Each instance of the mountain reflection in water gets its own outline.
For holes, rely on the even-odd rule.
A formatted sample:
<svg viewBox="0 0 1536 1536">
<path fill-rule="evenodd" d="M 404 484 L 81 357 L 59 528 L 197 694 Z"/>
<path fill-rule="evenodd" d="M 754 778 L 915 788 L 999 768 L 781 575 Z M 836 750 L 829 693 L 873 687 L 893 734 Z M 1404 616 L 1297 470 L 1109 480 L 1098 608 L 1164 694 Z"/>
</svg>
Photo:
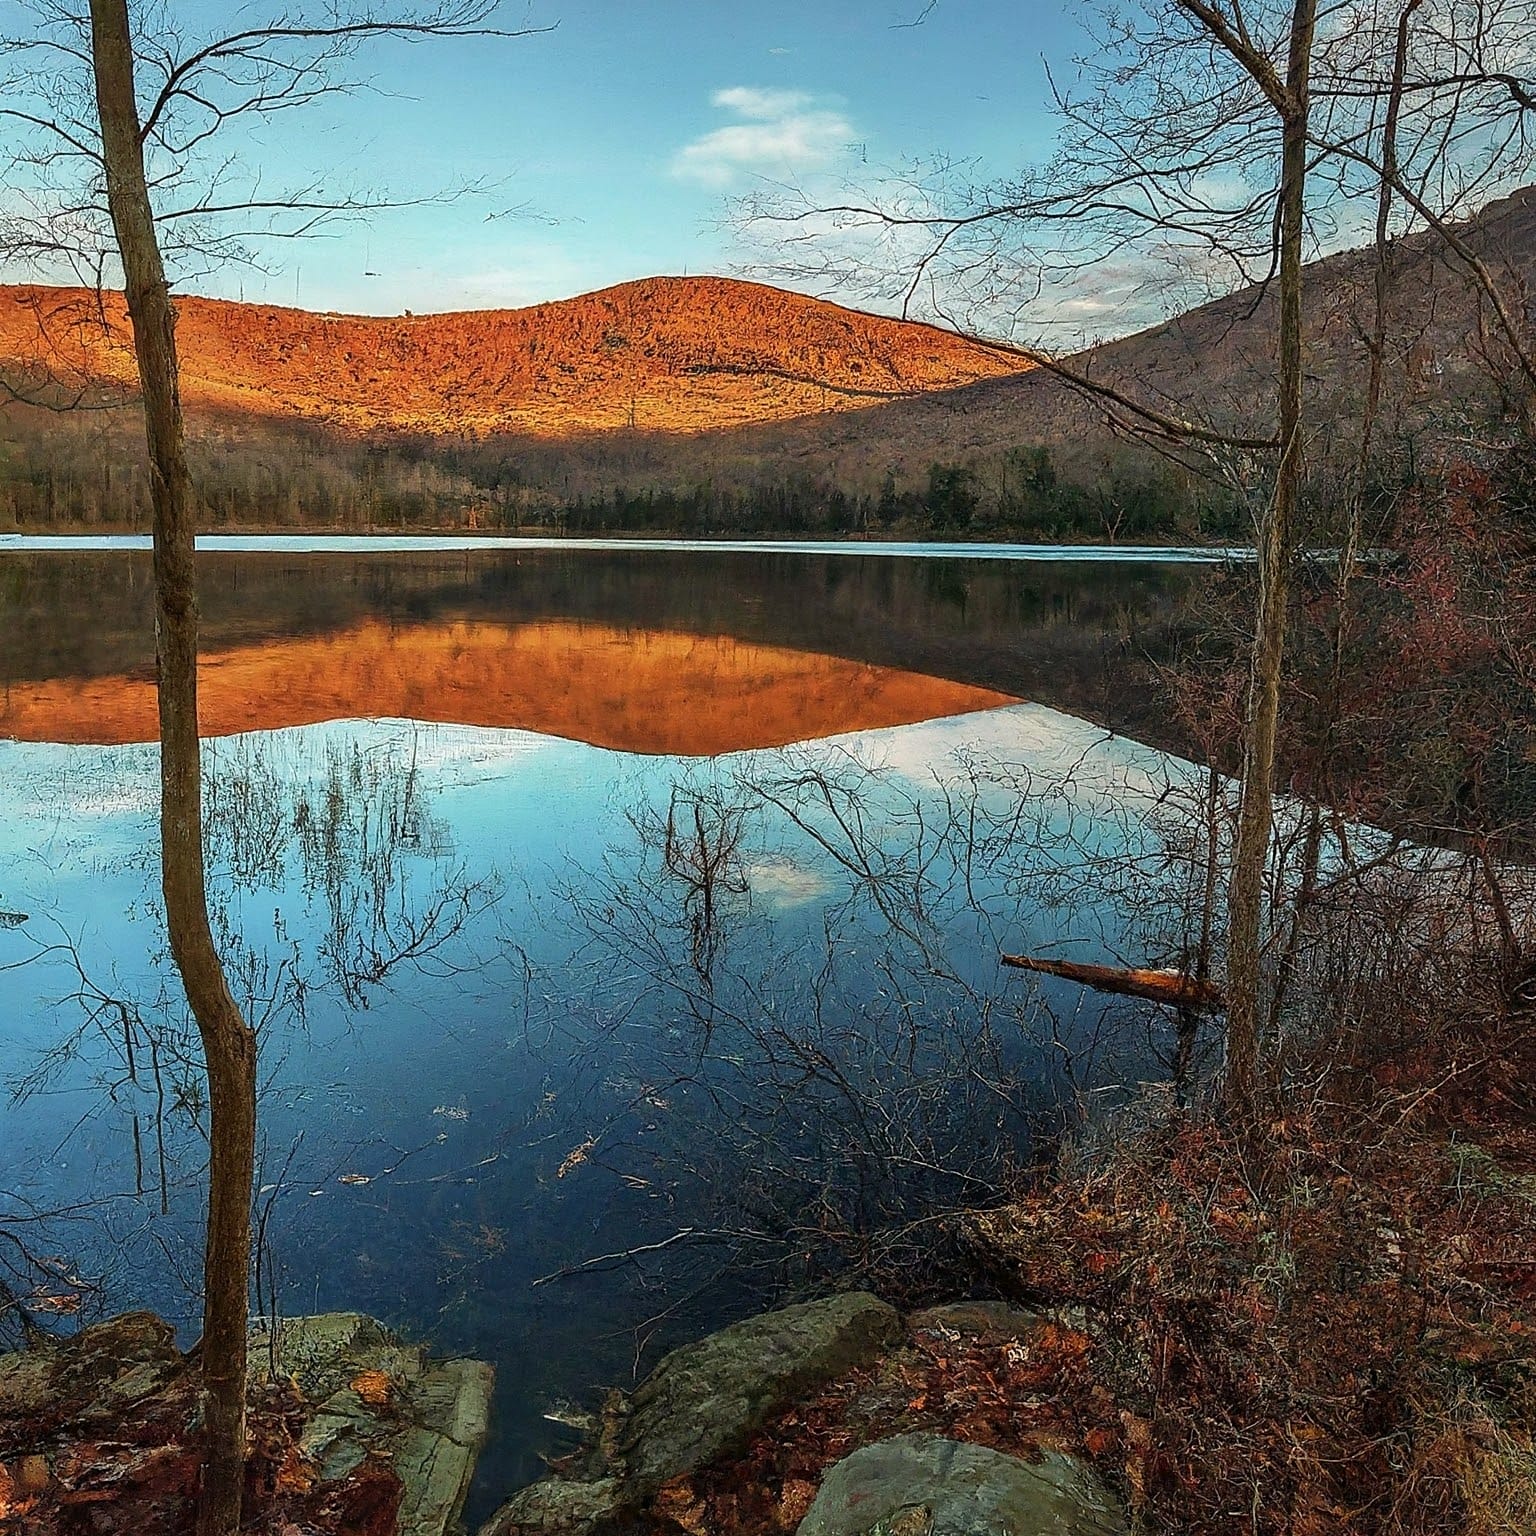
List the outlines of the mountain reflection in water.
<svg viewBox="0 0 1536 1536">
<path fill-rule="evenodd" d="M 403 625 L 369 619 L 329 634 L 273 640 L 204 652 L 199 671 L 199 717 L 204 735 L 220 736 L 349 718 L 394 718 L 523 729 L 625 751 L 693 756 L 714 755 L 976 711 L 1017 702 L 1010 694 L 895 668 L 733 638 L 558 620 L 511 625 L 480 621 Z M 24 740 L 108 745 L 156 739 L 157 709 L 153 677 L 138 673 L 14 682 L 0 696 L 0 734 Z"/>
<path fill-rule="evenodd" d="M 199 556 L 202 646 L 206 658 L 228 658 L 271 645 L 296 647 L 290 654 L 381 624 L 397 635 L 481 625 L 541 633 L 546 625 L 584 625 L 634 636 L 717 637 L 749 646 L 846 660 L 1048 704 L 1177 751 L 1187 746 L 1150 682 L 1177 632 L 1179 605 L 1225 580 L 1218 569 L 1174 565 L 857 558 L 792 553 L 634 552 L 581 549 L 474 553 L 207 553 Z M 19 711 L 48 710 L 52 685 L 127 678 L 137 682 L 136 710 L 146 711 L 154 664 L 152 572 L 147 554 L 129 551 L 0 551 L 0 703 L 14 712 L 0 732 L 46 738 L 49 728 L 34 714 L 23 732 Z M 689 695 L 675 691 L 683 716 L 718 710 L 716 680 L 705 675 Z M 429 689 L 416 688 L 408 715 L 452 721 L 455 712 Z M 892 713 L 886 724 L 978 706 L 939 697 L 915 713 Z M 120 736 L 151 740 L 153 715 L 141 713 Z M 830 730 L 880 724 L 876 715 L 844 716 L 838 710 Z M 594 742 L 616 742 L 593 709 L 585 716 Z M 117 685 L 99 698 L 81 688 L 81 713 L 117 699 Z M 362 704 L 325 707 L 330 718 L 383 710 Z M 264 678 L 267 693 L 282 696 L 297 680 Z M 253 728 L 260 717 L 235 710 L 229 729 Z M 480 699 L 459 720 L 491 723 Z M 106 740 L 107 734 L 83 724 L 75 740 Z M 555 678 L 526 682 L 557 693 Z"/>
</svg>

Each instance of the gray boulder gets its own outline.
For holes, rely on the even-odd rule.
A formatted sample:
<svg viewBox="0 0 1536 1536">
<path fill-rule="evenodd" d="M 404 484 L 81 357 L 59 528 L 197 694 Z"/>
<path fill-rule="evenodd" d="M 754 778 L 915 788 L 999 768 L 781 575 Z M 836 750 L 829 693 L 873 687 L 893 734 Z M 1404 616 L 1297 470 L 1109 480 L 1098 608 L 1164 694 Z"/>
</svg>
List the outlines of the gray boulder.
<svg viewBox="0 0 1536 1536">
<path fill-rule="evenodd" d="M 306 1401 L 299 1444 L 317 1465 L 321 1484 L 336 1483 L 371 1455 L 389 1462 L 405 1486 L 398 1536 L 445 1536 L 454 1529 L 479 1449 L 486 1435 L 492 1378 L 490 1366 L 467 1360 L 431 1361 L 422 1346 L 406 1345 L 371 1318 L 348 1313 L 257 1323 L 249 1334 L 251 1373 L 295 1378 Z M 46 1492 L 60 1462 L 71 1464 L 76 1496 L 89 1501 L 110 1488 L 114 1499 L 142 1499 L 147 1510 L 161 1497 L 181 1497 L 168 1467 L 182 1457 L 195 1481 L 195 1454 L 183 1433 L 195 1383 L 169 1325 L 147 1312 L 117 1316 L 72 1335 L 0 1357 L 0 1429 L 9 1430 L 9 1464 L 0 1473 L 28 1493 Z M 118 1431 L 134 1417 L 143 1443 Z"/>
<path fill-rule="evenodd" d="M 481 1528 L 480 1536 L 514 1536 L 523 1532 L 537 1532 L 544 1536 L 587 1536 L 602 1529 L 633 1505 L 622 1483 L 609 1476 L 591 1482 L 544 1478 L 523 1489 L 499 1509 L 493 1518 Z"/>
<path fill-rule="evenodd" d="M 866 1446 L 843 1459 L 826 1474 L 817 1497 L 798 1528 L 798 1536 L 1123 1536 L 1128 1527 L 1119 1503 L 1090 1468 L 1071 1457 L 1048 1452 L 1035 1464 L 987 1448 L 926 1434 L 907 1434 Z"/>
<path fill-rule="evenodd" d="M 769 1418 L 802 1396 L 854 1368 L 871 1363 L 902 1336 L 902 1320 L 896 1310 L 867 1292 L 853 1292 L 752 1317 L 667 1355 L 633 1395 L 618 1447 L 629 1483 L 643 1494 L 742 1447 Z"/>
<path fill-rule="evenodd" d="M 610 1454 L 592 1456 L 581 1479 L 545 1477 L 511 1498 L 482 1529 L 479 1536 L 587 1536 L 613 1528 L 667 1482 L 693 1472 L 743 1447 L 774 1414 L 852 1369 L 872 1363 L 903 1336 L 902 1319 L 895 1310 L 868 1293 L 850 1293 L 753 1317 L 668 1354 L 622 1407 Z"/>
<path fill-rule="evenodd" d="M 83 1424 L 116 1419 L 134 1403 L 158 1391 L 182 1371 L 185 1362 L 175 1346 L 172 1328 L 149 1312 L 123 1314 L 83 1329 L 77 1334 L 29 1349 L 0 1355 L 0 1415 Z"/>
</svg>

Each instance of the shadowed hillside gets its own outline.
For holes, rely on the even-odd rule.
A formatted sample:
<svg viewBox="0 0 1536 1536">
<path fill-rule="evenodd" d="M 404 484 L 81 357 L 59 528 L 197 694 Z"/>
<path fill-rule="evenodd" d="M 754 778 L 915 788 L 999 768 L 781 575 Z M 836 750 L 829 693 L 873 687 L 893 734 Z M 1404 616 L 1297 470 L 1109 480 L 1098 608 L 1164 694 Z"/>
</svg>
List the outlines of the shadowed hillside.
<svg viewBox="0 0 1536 1536">
<path fill-rule="evenodd" d="M 956 456 L 998 453 L 1022 441 L 1069 444 L 1081 455 L 1104 451 L 1109 439 L 1101 411 L 1077 389 L 1045 371 L 1032 371 L 881 406 L 853 420 L 788 425 L 736 436 L 739 446 L 793 453 L 811 464 L 835 461 L 843 475 L 883 473 L 897 456 L 921 460 L 941 445 Z M 1501 406 L 1499 374 L 1510 367 L 1489 314 L 1463 263 L 1432 236 L 1420 234 L 1393 243 L 1385 369 L 1386 427 L 1391 435 L 1454 434 Z M 1156 409 L 1217 426 L 1264 430 L 1274 392 L 1276 294 L 1256 286 L 1204 305 L 1150 329 L 1091 349 L 1070 360 L 1071 367 Z M 1352 250 L 1311 263 L 1306 272 L 1307 384 L 1319 407 L 1313 418 L 1324 424 L 1316 449 L 1331 449 L 1327 424 L 1359 405 L 1368 361 L 1365 339 L 1372 321 L 1374 260 L 1371 250 Z M 1521 313 L 1536 275 L 1536 190 L 1533 186 L 1491 205 L 1461 230 Z"/>
</svg>

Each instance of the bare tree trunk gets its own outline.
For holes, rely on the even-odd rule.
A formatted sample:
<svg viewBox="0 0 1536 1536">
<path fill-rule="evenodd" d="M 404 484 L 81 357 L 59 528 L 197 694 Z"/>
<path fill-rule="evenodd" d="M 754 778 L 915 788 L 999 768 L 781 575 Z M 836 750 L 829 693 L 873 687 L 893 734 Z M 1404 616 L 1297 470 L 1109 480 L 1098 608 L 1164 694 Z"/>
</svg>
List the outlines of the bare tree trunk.
<svg viewBox="0 0 1536 1536">
<path fill-rule="evenodd" d="M 1387 313 L 1390 297 L 1392 271 L 1390 225 L 1394 187 L 1399 175 L 1397 140 L 1407 70 L 1412 19 L 1425 0 L 1405 0 L 1396 28 L 1393 68 L 1382 131 L 1381 170 L 1378 186 L 1375 228 L 1373 285 L 1374 301 L 1373 329 L 1368 343 L 1369 367 L 1354 482 L 1351 491 L 1349 524 L 1340 567 L 1341 594 L 1353 572 L 1359 541 L 1363 499 L 1369 472 L 1375 426 L 1380 412 L 1386 349 Z"/>
<path fill-rule="evenodd" d="M 1229 893 L 1227 1103 L 1235 1119 L 1251 1120 L 1260 1092 L 1259 1036 L 1264 882 L 1272 830 L 1274 769 L 1294 522 L 1300 494 L 1303 462 L 1302 275 L 1310 69 L 1318 0 L 1296 0 L 1290 37 L 1282 116 L 1282 169 L 1280 191 L 1279 387 L 1277 401 L 1280 453 L 1272 501 L 1259 529 L 1258 606 L 1251 663 L 1243 781 Z"/>
<path fill-rule="evenodd" d="M 200 1536 L 232 1536 L 239 1528 L 244 1469 L 250 1206 L 255 1134 L 255 1038 L 231 995 L 210 931 L 206 900 L 201 820 L 200 751 L 197 716 L 197 620 L 194 517 L 179 392 L 175 323 L 146 183 L 134 79 L 134 57 L 126 0 L 90 0 L 92 54 L 109 204 L 122 263 L 142 389 L 152 491 L 161 761 L 162 886 L 171 949 L 203 1041 L 210 1093 L 210 1164 L 201 1351 L 205 1460 L 198 1526 Z"/>
<path fill-rule="evenodd" d="M 1322 848 L 1322 804 L 1314 799 L 1309 809 L 1299 875 L 1291 906 L 1285 943 L 1275 966 L 1268 1013 L 1268 1042 L 1272 1050 L 1280 1038 L 1288 991 L 1295 972 L 1308 913 L 1316 898 Z"/>
</svg>

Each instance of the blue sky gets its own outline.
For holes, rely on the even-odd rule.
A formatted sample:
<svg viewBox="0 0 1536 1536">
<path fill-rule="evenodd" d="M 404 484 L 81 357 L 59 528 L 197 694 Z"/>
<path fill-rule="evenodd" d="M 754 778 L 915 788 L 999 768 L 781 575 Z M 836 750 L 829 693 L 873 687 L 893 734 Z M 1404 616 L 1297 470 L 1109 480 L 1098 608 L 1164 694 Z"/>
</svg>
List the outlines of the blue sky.
<svg viewBox="0 0 1536 1536">
<path fill-rule="evenodd" d="M 307 175 L 410 197 L 481 179 L 495 190 L 451 204 L 379 213 L 370 224 L 276 249 L 277 273 L 227 270 L 196 282 L 199 291 L 313 308 L 382 313 L 518 305 L 559 298 L 652 273 L 736 272 L 754 256 L 722 222 L 730 197 L 790 179 L 824 189 L 938 152 L 979 161 L 996 173 L 1048 152 L 1053 128 L 1041 56 L 1066 69 L 1084 42 L 1067 5 L 996 0 L 941 0 L 918 26 L 924 0 L 781 0 L 773 5 L 706 0 L 537 0 L 504 12 L 508 24 L 552 27 L 540 36 L 379 45 L 364 60 L 376 89 L 324 102 L 266 127 L 245 153 L 271 177 Z"/>
</svg>

